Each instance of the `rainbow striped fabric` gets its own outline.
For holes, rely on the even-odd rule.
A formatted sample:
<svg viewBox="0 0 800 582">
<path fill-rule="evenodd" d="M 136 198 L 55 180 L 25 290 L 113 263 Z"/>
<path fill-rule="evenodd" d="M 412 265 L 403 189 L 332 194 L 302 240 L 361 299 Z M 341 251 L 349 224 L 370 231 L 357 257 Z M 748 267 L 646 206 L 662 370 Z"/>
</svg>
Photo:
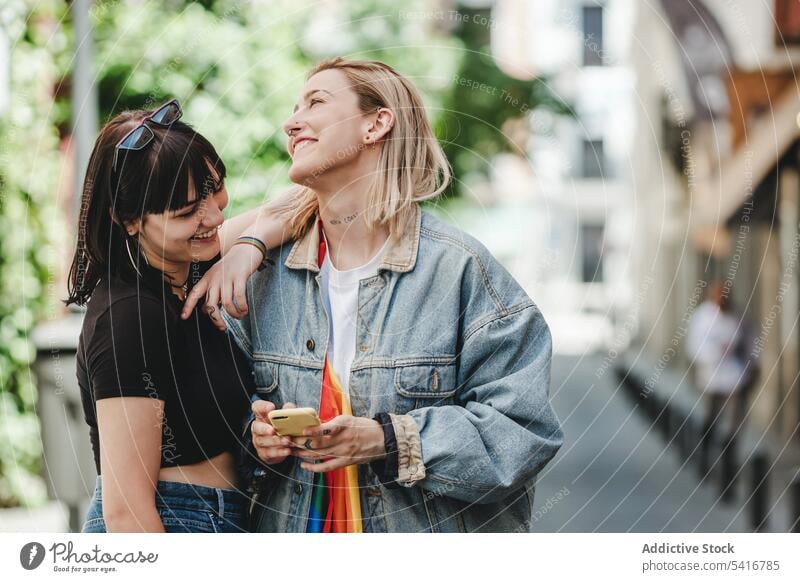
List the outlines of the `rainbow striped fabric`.
<svg viewBox="0 0 800 582">
<path fill-rule="evenodd" d="M 315 475 L 307 532 L 314 533 L 362 533 L 362 524 L 357 465 L 350 465 L 327 472 Z M 340 415 L 353 415 L 349 399 L 345 393 L 330 361 L 326 356 L 323 374 L 319 416 L 322 422 L 326 422 Z M 326 247 L 324 237 L 320 236 L 318 263 L 321 267 L 325 257 Z M 321 221 L 319 225 L 321 236 Z"/>
</svg>

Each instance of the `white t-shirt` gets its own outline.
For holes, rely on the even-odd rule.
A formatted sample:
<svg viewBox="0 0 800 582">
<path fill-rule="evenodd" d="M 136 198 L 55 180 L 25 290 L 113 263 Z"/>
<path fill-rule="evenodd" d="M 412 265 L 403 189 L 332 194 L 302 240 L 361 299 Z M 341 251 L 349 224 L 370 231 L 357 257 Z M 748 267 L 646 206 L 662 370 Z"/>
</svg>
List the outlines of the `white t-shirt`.
<svg viewBox="0 0 800 582">
<path fill-rule="evenodd" d="M 356 349 L 356 329 L 358 313 L 358 295 L 360 281 L 375 276 L 389 241 L 388 240 L 372 259 L 360 267 L 343 271 L 337 270 L 330 260 L 330 253 L 327 252 L 320 270 L 321 278 L 321 291 L 330 322 L 327 355 L 341 383 L 344 393 L 349 396 L 349 376 Z"/>
<path fill-rule="evenodd" d="M 704 301 L 695 311 L 690 319 L 686 345 L 687 353 L 695 362 L 699 381 L 705 391 L 720 394 L 729 394 L 735 392 L 743 382 L 746 369 L 744 363 L 734 354 L 741 323 L 733 314 L 724 312 L 712 301 Z"/>
</svg>

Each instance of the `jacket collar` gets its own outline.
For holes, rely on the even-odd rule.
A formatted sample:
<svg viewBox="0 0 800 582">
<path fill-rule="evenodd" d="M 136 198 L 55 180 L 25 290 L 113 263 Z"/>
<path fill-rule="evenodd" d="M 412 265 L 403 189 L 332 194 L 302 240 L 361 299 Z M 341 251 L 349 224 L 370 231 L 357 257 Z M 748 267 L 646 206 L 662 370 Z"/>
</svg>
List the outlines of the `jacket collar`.
<svg viewBox="0 0 800 582">
<path fill-rule="evenodd" d="M 399 238 L 391 237 L 378 270 L 388 270 L 398 272 L 407 272 L 412 271 L 416 263 L 419 245 L 422 212 L 418 204 L 414 203 L 402 236 Z M 318 259 L 320 236 L 319 229 L 312 227 L 294 244 L 284 264 L 289 269 L 305 269 L 315 272 L 319 272 Z"/>
</svg>

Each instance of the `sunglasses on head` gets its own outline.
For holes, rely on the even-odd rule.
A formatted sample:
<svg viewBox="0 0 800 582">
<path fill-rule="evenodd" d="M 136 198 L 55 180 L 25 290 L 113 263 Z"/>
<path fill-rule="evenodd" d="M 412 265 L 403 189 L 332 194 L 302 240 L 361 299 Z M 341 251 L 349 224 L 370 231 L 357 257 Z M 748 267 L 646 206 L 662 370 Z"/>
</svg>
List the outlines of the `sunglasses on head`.
<svg viewBox="0 0 800 582">
<path fill-rule="evenodd" d="M 177 99 L 173 99 L 149 114 L 135 127 L 130 131 L 116 144 L 112 169 L 116 171 L 119 152 L 121 150 L 137 151 L 143 149 L 154 140 L 154 133 L 145 123 L 151 123 L 161 127 L 168 127 L 181 118 L 182 112 L 180 105 Z"/>
</svg>

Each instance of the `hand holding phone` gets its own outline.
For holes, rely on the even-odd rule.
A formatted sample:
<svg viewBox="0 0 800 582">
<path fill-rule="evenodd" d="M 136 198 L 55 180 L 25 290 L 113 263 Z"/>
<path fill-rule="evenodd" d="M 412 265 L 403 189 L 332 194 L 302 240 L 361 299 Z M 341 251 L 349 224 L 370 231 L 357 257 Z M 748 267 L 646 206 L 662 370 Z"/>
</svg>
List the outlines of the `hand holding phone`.
<svg viewBox="0 0 800 582">
<path fill-rule="evenodd" d="M 290 437 L 303 436 L 303 431 L 308 428 L 312 427 L 319 426 L 321 423 L 316 411 L 312 408 L 284 408 L 269 412 L 268 418 L 278 435 L 285 437 Z"/>
<path fill-rule="evenodd" d="M 267 464 L 275 464 L 284 461 L 291 453 L 292 442 L 290 438 L 278 435 L 269 418 L 269 413 L 275 411 L 275 405 L 271 402 L 263 400 L 256 400 L 252 405 L 252 410 L 255 416 L 251 426 L 252 442 L 258 457 Z M 286 403 L 284 410 L 297 408 L 293 403 Z"/>
</svg>

